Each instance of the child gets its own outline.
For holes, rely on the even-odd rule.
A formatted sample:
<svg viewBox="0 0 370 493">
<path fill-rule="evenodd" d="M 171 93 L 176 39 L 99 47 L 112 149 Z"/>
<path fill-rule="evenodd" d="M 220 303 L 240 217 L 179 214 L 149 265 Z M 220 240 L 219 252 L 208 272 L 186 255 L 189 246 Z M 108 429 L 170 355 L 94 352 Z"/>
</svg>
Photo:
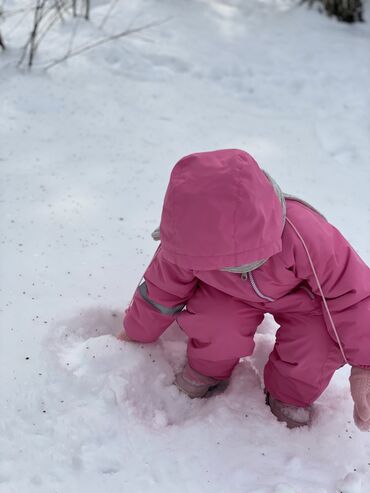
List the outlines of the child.
<svg viewBox="0 0 370 493">
<path fill-rule="evenodd" d="M 310 424 L 313 403 L 326 388 L 334 372 L 346 363 L 352 366 L 350 384 L 354 405 L 354 421 L 361 430 L 370 430 L 370 270 L 336 228 L 304 201 L 282 193 L 277 184 L 259 167 L 254 159 L 244 151 L 231 149 L 192 154 L 181 159 L 173 169 L 165 197 L 160 226 L 153 234 L 161 242 L 136 291 L 124 318 L 124 330 L 119 337 L 124 340 L 153 343 L 174 320 L 188 336 L 187 365 L 176 377 L 176 385 L 191 397 L 202 397 L 211 388 L 228 379 L 240 358 L 252 354 L 254 347 L 253 337 L 266 312 L 271 313 L 279 326 L 275 345 L 264 370 L 266 401 L 274 415 L 291 428 Z"/>
</svg>

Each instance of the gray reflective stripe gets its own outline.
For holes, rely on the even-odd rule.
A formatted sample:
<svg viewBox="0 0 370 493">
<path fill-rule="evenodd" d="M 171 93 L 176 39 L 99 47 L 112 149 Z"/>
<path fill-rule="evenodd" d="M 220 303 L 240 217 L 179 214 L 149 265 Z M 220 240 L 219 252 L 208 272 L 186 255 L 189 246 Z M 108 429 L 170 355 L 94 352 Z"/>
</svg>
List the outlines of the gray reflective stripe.
<svg viewBox="0 0 370 493">
<path fill-rule="evenodd" d="M 300 198 L 290 194 L 284 193 L 284 197 L 289 200 L 293 200 L 298 202 L 306 206 L 312 210 L 317 213 L 321 216 L 326 220 L 327 220 L 325 216 L 319 211 L 309 203 L 304 200 Z"/>
<path fill-rule="evenodd" d="M 252 287 L 255 292 L 260 298 L 265 299 L 272 302 L 274 299 L 270 297 L 265 295 L 261 292 L 257 286 L 254 278 L 252 272 L 248 272 L 249 279 Z"/>
<path fill-rule="evenodd" d="M 172 316 L 176 313 L 181 311 L 185 307 L 186 303 L 172 307 L 167 307 L 158 303 L 153 300 L 149 298 L 148 293 L 146 282 L 145 281 L 137 287 L 143 299 L 160 311 L 163 314 Z"/>
<path fill-rule="evenodd" d="M 300 286 L 300 289 L 304 290 L 307 293 L 311 299 L 315 299 L 315 295 L 314 294 L 310 289 L 305 286 Z"/>
<path fill-rule="evenodd" d="M 286 194 L 284 194 L 279 186 L 275 180 L 264 170 L 262 170 L 265 175 L 273 186 L 274 190 L 278 197 L 281 204 L 283 217 L 283 227 L 285 226 L 286 216 L 286 207 L 285 198 Z"/>
</svg>

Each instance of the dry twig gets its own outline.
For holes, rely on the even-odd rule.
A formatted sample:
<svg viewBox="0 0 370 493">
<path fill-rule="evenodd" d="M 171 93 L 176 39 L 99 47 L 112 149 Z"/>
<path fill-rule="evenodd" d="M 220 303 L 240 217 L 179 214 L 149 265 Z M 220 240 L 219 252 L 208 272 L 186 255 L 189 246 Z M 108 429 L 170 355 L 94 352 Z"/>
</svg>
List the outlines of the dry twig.
<svg viewBox="0 0 370 493">
<path fill-rule="evenodd" d="M 106 13 L 99 26 L 102 29 L 112 13 L 117 4 L 120 0 L 112 0 Z"/>
<path fill-rule="evenodd" d="M 5 42 L 4 44 L 3 38 L 1 34 L 1 31 L 0 34 L 0 47 L 4 50 L 6 49 Z"/>
<path fill-rule="evenodd" d="M 45 66 L 44 65 L 44 69 L 47 70 L 65 61 L 82 53 L 98 46 L 117 39 L 140 32 L 155 26 L 162 24 L 169 19 L 164 19 L 166 20 L 153 22 L 136 28 L 128 29 L 124 31 L 102 38 L 92 43 L 87 44 L 79 47 L 74 50 L 68 52 L 62 57 L 58 59 L 54 60 Z"/>
</svg>

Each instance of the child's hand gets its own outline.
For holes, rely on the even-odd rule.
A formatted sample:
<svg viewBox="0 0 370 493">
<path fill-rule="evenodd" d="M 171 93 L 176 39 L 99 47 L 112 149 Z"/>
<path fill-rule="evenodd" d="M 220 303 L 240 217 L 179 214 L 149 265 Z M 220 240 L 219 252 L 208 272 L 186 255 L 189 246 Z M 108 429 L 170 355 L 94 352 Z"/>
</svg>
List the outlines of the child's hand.
<svg viewBox="0 0 370 493">
<path fill-rule="evenodd" d="M 370 431 L 370 369 L 356 367 L 352 367 L 350 381 L 351 394 L 354 402 L 354 420 L 357 427 L 363 431 Z"/>
<path fill-rule="evenodd" d="M 117 335 L 117 337 L 118 339 L 123 341 L 130 342 L 134 342 L 126 333 L 124 329 Z"/>
</svg>

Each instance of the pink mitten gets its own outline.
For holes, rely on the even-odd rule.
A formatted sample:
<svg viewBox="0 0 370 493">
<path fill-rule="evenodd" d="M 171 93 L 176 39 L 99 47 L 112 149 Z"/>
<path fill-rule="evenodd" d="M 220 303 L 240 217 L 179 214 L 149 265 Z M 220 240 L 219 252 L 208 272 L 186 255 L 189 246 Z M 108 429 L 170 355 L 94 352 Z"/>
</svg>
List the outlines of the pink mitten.
<svg viewBox="0 0 370 493">
<path fill-rule="evenodd" d="M 354 420 L 357 427 L 363 431 L 370 431 L 370 369 L 368 369 L 357 367 L 352 367 L 350 379 L 350 385 L 351 393 L 354 403 Z"/>
</svg>

